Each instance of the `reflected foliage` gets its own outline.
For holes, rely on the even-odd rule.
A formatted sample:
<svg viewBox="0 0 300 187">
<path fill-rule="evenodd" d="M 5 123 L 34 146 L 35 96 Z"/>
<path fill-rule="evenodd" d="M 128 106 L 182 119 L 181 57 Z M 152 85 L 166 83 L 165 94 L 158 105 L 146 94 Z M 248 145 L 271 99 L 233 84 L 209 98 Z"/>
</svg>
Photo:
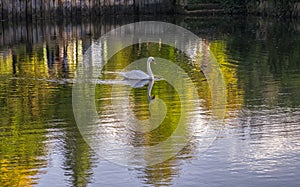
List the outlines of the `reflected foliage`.
<svg viewBox="0 0 300 187">
<path fill-rule="evenodd" d="M 41 169 L 52 165 L 51 156 L 56 150 L 56 146 L 61 148 L 58 154 L 64 154 L 66 175 L 71 175 L 70 184 L 86 186 L 90 178 L 90 173 L 92 153 L 81 137 L 76 127 L 73 117 L 71 102 L 72 87 L 64 82 L 65 79 L 73 76 L 74 70 L 73 62 L 69 64 L 67 60 L 74 60 L 75 64 L 77 59 L 73 56 L 74 52 L 81 49 L 76 41 L 69 43 L 65 40 L 68 45 L 61 45 L 53 41 L 48 42 L 43 45 L 37 44 L 17 45 L 13 48 L 1 52 L 0 67 L 0 113 L 2 114 L 0 118 L 0 186 L 30 186 L 38 183 L 40 175 L 48 174 Z M 81 54 L 77 54 L 77 58 L 82 55 L 82 51 Z M 63 132 L 64 136 L 59 135 Z"/>
<path fill-rule="evenodd" d="M 229 59 L 233 65 L 238 65 L 237 72 L 239 84 L 245 92 L 245 98 L 248 104 L 253 105 L 261 105 L 265 104 L 271 106 L 287 106 L 294 107 L 300 104 L 296 96 L 298 93 L 297 89 L 299 89 L 299 63 L 300 55 L 298 52 L 300 47 L 299 40 L 300 42 L 299 32 L 297 29 L 297 23 L 294 22 L 286 23 L 274 20 L 269 20 L 259 19 L 255 22 L 250 22 L 243 25 L 243 30 L 241 29 L 232 32 L 231 35 L 239 35 L 244 37 L 230 37 L 227 42 L 226 51 L 230 56 Z M 238 63 L 230 59 L 239 59 Z M 283 94 L 288 92 L 290 94 Z"/>
</svg>

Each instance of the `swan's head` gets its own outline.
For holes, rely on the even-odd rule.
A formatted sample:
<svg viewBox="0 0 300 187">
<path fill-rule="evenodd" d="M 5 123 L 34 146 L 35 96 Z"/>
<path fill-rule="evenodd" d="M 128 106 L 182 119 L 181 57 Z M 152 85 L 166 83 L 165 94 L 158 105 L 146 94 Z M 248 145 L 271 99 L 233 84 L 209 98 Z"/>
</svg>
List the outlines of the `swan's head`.
<svg viewBox="0 0 300 187">
<path fill-rule="evenodd" d="M 147 61 L 147 63 L 152 63 L 156 64 L 155 61 L 154 57 L 149 57 Z"/>
</svg>

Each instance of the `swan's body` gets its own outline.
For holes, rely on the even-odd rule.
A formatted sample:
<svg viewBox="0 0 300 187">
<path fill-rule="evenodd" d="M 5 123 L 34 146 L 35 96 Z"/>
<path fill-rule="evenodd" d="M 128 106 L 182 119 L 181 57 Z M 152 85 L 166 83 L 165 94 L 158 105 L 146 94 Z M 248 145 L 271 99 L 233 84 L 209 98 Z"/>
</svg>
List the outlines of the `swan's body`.
<svg viewBox="0 0 300 187">
<path fill-rule="evenodd" d="M 121 72 L 120 74 L 126 79 L 141 80 L 150 79 L 150 76 L 144 72 L 140 70 L 131 70 L 133 71 L 125 72 Z"/>
<path fill-rule="evenodd" d="M 152 72 L 150 64 L 151 64 L 151 62 L 155 63 L 155 61 L 153 57 L 149 57 L 147 61 L 147 70 L 148 74 L 147 74 L 144 72 L 140 70 L 134 70 L 127 72 L 123 72 L 119 73 L 126 79 L 139 80 L 150 80 L 154 79 L 154 76 Z"/>
</svg>

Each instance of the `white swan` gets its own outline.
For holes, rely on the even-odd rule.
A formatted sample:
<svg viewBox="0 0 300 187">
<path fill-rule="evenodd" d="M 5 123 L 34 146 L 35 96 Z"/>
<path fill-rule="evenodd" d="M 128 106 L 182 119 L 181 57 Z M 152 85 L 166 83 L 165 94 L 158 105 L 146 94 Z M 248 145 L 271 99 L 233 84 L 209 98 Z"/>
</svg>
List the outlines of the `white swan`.
<svg viewBox="0 0 300 187">
<path fill-rule="evenodd" d="M 147 74 L 144 72 L 140 70 L 134 70 L 127 72 L 123 72 L 119 73 L 126 79 L 139 80 L 150 80 L 154 79 L 154 76 L 151 69 L 150 64 L 153 62 L 155 65 L 155 61 L 154 57 L 149 57 L 147 61 L 147 70 L 148 74 Z"/>
</svg>

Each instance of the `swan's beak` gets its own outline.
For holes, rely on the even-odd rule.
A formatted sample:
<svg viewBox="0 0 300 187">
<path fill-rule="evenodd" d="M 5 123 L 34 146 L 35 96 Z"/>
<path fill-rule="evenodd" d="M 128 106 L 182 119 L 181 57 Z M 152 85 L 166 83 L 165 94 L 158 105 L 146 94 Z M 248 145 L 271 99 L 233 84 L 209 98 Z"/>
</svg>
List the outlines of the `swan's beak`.
<svg viewBox="0 0 300 187">
<path fill-rule="evenodd" d="M 157 64 L 155 63 L 157 62 L 153 61 L 154 64 Z"/>
</svg>

